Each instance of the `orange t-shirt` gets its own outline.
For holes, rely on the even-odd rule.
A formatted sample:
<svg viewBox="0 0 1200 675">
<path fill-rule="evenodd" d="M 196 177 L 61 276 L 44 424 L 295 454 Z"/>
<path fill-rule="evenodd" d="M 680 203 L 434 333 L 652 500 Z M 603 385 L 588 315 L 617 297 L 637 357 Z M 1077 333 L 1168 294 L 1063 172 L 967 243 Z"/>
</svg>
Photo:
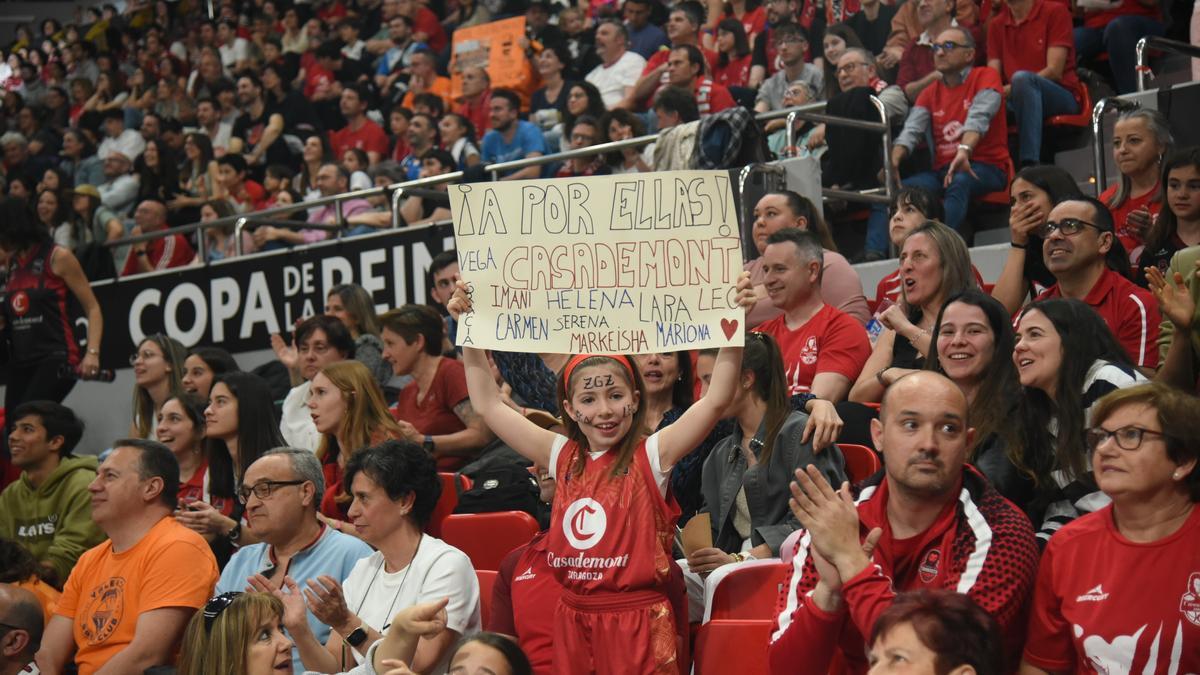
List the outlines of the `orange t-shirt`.
<svg viewBox="0 0 1200 675">
<path fill-rule="evenodd" d="M 449 111 L 452 105 L 451 94 L 451 78 L 438 76 L 433 83 L 427 92 L 437 95 L 443 100 L 446 110 Z M 414 92 L 410 89 L 405 95 L 400 105 L 413 110 L 415 96 Z M 477 138 L 482 137 L 477 129 Z"/>
<path fill-rule="evenodd" d="M 57 589 L 35 577 L 32 577 L 26 581 L 15 583 L 15 586 L 29 591 L 36 596 L 43 610 L 45 624 L 48 625 L 54 613 L 61 594 Z"/>
<path fill-rule="evenodd" d="M 169 517 L 164 517 L 133 547 L 121 553 L 113 553 L 111 539 L 91 549 L 81 556 L 66 584 L 54 613 L 73 620 L 73 637 L 77 648 L 75 659 L 80 675 L 91 675 L 132 642 L 140 615 L 153 610 L 170 607 L 202 608 L 210 596 L 219 576 L 216 561 L 207 542 L 198 534 Z"/>
</svg>

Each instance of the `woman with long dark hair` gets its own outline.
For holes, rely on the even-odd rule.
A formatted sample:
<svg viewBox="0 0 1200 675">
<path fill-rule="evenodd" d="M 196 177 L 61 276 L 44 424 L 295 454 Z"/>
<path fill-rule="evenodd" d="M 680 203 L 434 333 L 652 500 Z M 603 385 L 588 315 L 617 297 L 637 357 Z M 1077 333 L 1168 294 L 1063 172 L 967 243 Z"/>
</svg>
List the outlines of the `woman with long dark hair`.
<svg viewBox="0 0 1200 675">
<path fill-rule="evenodd" d="M 218 171 L 211 139 L 205 134 L 194 132 L 185 135 L 184 148 L 185 161 L 179 174 L 179 190 L 173 198 L 165 203 L 173 213 L 179 213 L 185 218 L 197 215 L 196 211 L 215 194 Z"/>
<path fill-rule="evenodd" d="M 134 161 L 134 171 L 139 179 L 139 184 L 137 200 L 153 199 L 167 204 L 182 191 L 179 178 L 178 164 L 173 152 L 157 139 L 149 139 L 142 154 Z"/>
<path fill-rule="evenodd" d="M 824 72 L 822 99 L 827 100 L 840 93 L 840 86 L 836 74 L 837 62 L 848 48 L 863 48 L 864 46 L 854 29 L 843 23 L 827 26 L 823 40 Z"/>
<path fill-rule="evenodd" d="M 1055 204 L 1064 199 L 1083 195 L 1073 177 L 1065 170 L 1056 166 L 1031 166 L 1023 169 L 1016 175 L 1010 187 L 1010 199 L 1011 207 L 1009 221 L 1011 245 L 1003 270 L 992 291 L 992 296 L 1001 302 L 1010 313 L 1017 313 L 1027 296 L 1034 297 L 1057 281 L 1046 267 L 1042 254 L 1043 240 L 1035 233 L 1047 220 Z"/>
<path fill-rule="evenodd" d="M 571 83 L 567 87 L 566 105 L 563 115 L 562 129 L 567 130 L 573 128 L 576 119 L 585 115 L 589 116 L 593 119 L 599 119 L 606 113 L 606 107 L 603 102 L 602 96 L 596 86 L 588 81 Z M 563 151 L 570 149 L 569 139 L 565 130 L 559 145 Z"/>
<path fill-rule="evenodd" d="M 1086 429 L 1091 426 L 1091 409 L 1101 397 L 1115 390 L 1145 381 L 1101 317 L 1088 304 L 1072 299 L 1051 299 L 1031 303 L 1022 313 L 1018 323 L 1013 358 L 1026 399 L 1020 425 L 1025 435 L 1023 454 L 1017 458 L 1021 467 L 1036 478 L 1038 491 L 1032 511 L 1036 515 L 1044 509 L 1044 516 L 1033 521 L 1042 525 L 1037 537 L 1042 545 L 1064 524 L 1103 505 L 1090 472 L 1092 463 L 1086 449 Z"/>
<path fill-rule="evenodd" d="M 5 409 L 11 411 L 24 402 L 34 400 L 62 401 L 71 390 L 77 377 L 93 377 L 98 373 L 103 324 L 101 309 L 77 259 L 71 251 L 55 245 L 46 229 L 34 221 L 24 204 L 12 198 L 0 198 L 0 261 L 9 269 L 2 317 L 9 340 L 8 378 L 5 391 Z M 82 354 L 74 333 L 68 307 L 68 294 L 80 303 L 87 317 L 87 343 Z"/>
<path fill-rule="evenodd" d="M 207 402 L 215 378 L 226 373 L 240 371 L 238 364 L 232 355 L 224 349 L 213 347 L 198 347 L 191 350 L 184 363 L 184 372 L 181 382 L 183 388 L 187 393 L 194 394 Z"/>
<path fill-rule="evenodd" d="M 846 478 L 843 457 L 835 445 L 818 453 L 804 438 L 808 415 L 793 408 L 779 344 L 769 335 L 758 331 L 747 334 L 738 389 L 725 414 L 736 421 L 733 432 L 718 442 L 704 463 L 702 482 L 703 508 L 711 517 L 713 547 L 696 550 L 688 558 L 688 587 L 696 608 L 703 610 L 702 584 L 696 575 L 706 574 L 723 565 L 747 560 L 778 557 L 780 544 L 800 526 L 787 505 L 796 470 L 812 464 L 819 468 L 832 485 L 840 485 Z M 708 351 L 699 358 L 712 359 L 716 356 Z M 712 364 L 706 363 L 703 369 L 708 372 Z"/>
<path fill-rule="evenodd" d="M 1147 267 L 1155 267 L 1166 275 L 1174 254 L 1185 248 L 1200 245 L 1200 147 L 1188 147 L 1172 153 L 1162 164 L 1162 175 L 1159 202 L 1164 206 L 1145 234 L 1145 244 L 1136 266 L 1135 282 L 1148 287 L 1145 271 Z"/>
<path fill-rule="evenodd" d="M 392 376 L 392 368 L 383 358 L 383 343 L 380 337 L 380 325 L 371 296 L 364 288 L 356 284 L 340 284 L 331 289 L 326 300 L 325 313 L 339 319 L 346 327 L 355 343 L 354 359 L 366 366 L 380 386 L 386 385 Z"/>
<path fill-rule="evenodd" d="M 727 18 L 718 23 L 716 44 L 718 53 L 718 61 L 713 70 L 713 81 L 728 88 L 747 86 L 751 64 L 751 49 L 747 35 L 742 23 L 736 19 Z"/>
<path fill-rule="evenodd" d="M 284 445 L 269 387 L 259 376 L 250 373 L 228 372 L 215 378 L 205 412 L 206 453 L 209 471 L 209 492 L 215 497 L 231 499 L 250 465 L 268 451 Z M 226 515 L 209 503 L 197 500 L 189 504 L 187 511 L 177 515 L 182 523 L 213 541 L 224 540 L 234 547 L 258 542 L 251 532 L 240 527 L 245 505 L 236 500 L 231 513 Z"/>
<path fill-rule="evenodd" d="M 976 287 L 949 297 L 939 313 L 925 367 L 944 374 L 958 385 L 967 399 L 970 424 L 975 430 L 974 445 L 969 450 L 967 461 L 984 474 L 1000 493 L 1023 508 L 1031 496 L 1032 485 L 1028 475 L 1021 472 L 1011 458 L 1025 455 L 1020 427 L 1012 422 L 1019 414 L 1023 391 L 1011 355 L 1016 342 L 1010 316 L 999 302 Z"/>
</svg>

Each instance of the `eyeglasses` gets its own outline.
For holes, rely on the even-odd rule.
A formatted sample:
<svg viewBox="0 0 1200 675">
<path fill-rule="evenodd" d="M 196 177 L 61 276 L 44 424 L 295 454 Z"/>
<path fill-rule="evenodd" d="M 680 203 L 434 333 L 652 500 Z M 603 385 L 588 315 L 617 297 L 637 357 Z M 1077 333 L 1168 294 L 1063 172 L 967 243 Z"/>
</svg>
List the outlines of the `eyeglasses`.
<svg viewBox="0 0 1200 675">
<path fill-rule="evenodd" d="M 1048 238 L 1057 230 L 1064 236 L 1072 236 L 1078 233 L 1086 226 L 1092 227 L 1100 231 L 1105 231 L 1097 225 L 1089 222 L 1074 218 L 1065 218 L 1059 221 L 1049 221 L 1038 227 L 1037 234 L 1044 239 Z"/>
<path fill-rule="evenodd" d="M 305 354 L 313 352 L 319 355 L 323 355 L 330 349 L 330 345 L 322 342 L 316 343 L 303 343 L 299 346 L 298 351 L 301 354 Z"/>
<path fill-rule="evenodd" d="M 784 36 L 776 39 L 775 42 L 776 47 L 780 47 L 786 44 L 801 44 L 807 42 L 801 36 Z"/>
<path fill-rule="evenodd" d="M 282 481 L 268 481 L 262 481 L 251 486 L 242 485 L 238 490 L 238 499 L 242 504 L 246 504 L 251 493 L 260 500 L 267 500 L 277 488 L 291 486 L 301 485 L 307 481 L 302 480 Z"/>
<path fill-rule="evenodd" d="M 966 48 L 968 45 L 958 43 L 951 41 L 946 41 L 941 43 L 933 43 L 931 46 L 931 50 L 935 53 L 948 52 L 956 48 Z"/>
<path fill-rule="evenodd" d="M 157 357 L 161 357 L 161 354 L 144 350 L 130 355 L 129 360 L 130 365 L 135 365 L 138 360 L 148 361 Z"/>
<path fill-rule="evenodd" d="M 205 632 L 210 634 L 213 623 L 217 617 L 237 599 L 242 593 L 241 591 L 229 591 L 215 596 L 208 600 L 203 609 L 203 614 L 205 626 Z"/>
<path fill-rule="evenodd" d="M 1124 426 L 1113 431 L 1109 431 L 1100 427 L 1096 427 L 1086 430 L 1086 442 L 1089 449 L 1094 452 L 1102 444 L 1111 438 L 1115 440 L 1118 447 L 1124 450 L 1131 451 L 1139 448 L 1147 436 L 1161 438 L 1165 436 L 1163 433 L 1135 426 Z"/>
<path fill-rule="evenodd" d="M 855 68 L 868 65 L 864 62 L 853 62 L 841 65 L 836 68 L 836 74 L 841 74 L 850 72 Z"/>
</svg>

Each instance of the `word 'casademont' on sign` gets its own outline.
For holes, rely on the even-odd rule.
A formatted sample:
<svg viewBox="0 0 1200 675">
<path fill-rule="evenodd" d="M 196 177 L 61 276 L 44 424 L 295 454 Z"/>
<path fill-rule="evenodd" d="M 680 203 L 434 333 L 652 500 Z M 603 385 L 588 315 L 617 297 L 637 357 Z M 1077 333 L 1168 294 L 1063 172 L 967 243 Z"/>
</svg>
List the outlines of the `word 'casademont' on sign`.
<svg viewBox="0 0 1200 675">
<path fill-rule="evenodd" d="M 451 186 L 451 211 L 461 274 L 469 286 L 474 312 L 461 318 L 457 334 L 458 345 L 490 349 L 552 353 L 647 353 L 743 344 L 742 313 L 735 303 L 735 284 L 742 265 L 738 223 L 728 173 L 716 171 L 687 171 L 632 175 L 569 178 Z"/>
</svg>

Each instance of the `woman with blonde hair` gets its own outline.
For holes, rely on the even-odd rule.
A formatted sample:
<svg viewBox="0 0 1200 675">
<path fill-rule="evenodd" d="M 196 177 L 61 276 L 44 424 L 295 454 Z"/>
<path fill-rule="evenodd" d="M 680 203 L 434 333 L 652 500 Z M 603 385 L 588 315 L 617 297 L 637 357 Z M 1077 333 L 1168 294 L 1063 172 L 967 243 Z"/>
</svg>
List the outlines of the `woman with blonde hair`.
<svg viewBox="0 0 1200 675">
<path fill-rule="evenodd" d="M 342 473 L 350 456 L 362 448 L 377 445 L 388 439 L 397 440 L 404 438 L 403 430 L 391 416 L 381 389 L 368 369 L 356 360 L 345 360 L 325 367 L 313 377 L 308 402 L 309 411 L 321 438 L 316 454 L 323 464 L 323 471 L 327 487 L 321 506 L 321 513 L 334 520 L 333 525 L 340 530 L 347 526 L 352 534 L 353 528 L 339 521 L 346 521 L 350 500 L 342 484 Z"/>
<path fill-rule="evenodd" d="M 937 221 L 927 221 L 905 237 L 899 260 L 901 302 L 888 308 L 878 317 L 885 329 L 878 337 L 871 355 L 849 394 L 849 400 L 857 402 L 879 402 L 888 385 L 904 375 L 922 368 L 933 341 L 932 332 L 938 315 L 947 298 L 977 285 L 968 250 L 961 236 L 947 226 Z"/>
<path fill-rule="evenodd" d="M 179 341 L 160 333 L 146 337 L 139 345 L 136 352 L 129 357 L 135 376 L 135 385 L 133 395 L 133 418 L 130 433 L 138 438 L 153 439 L 161 406 L 170 398 L 177 397 L 183 392 L 182 377 L 185 371 L 184 364 L 187 357 L 187 350 Z"/>
<path fill-rule="evenodd" d="M 266 675 L 270 673 L 292 673 L 292 641 L 283 633 L 284 604 L 272 594 L 231 592 L 218 595 L 210 599 L 201 611 L 194 614 L 186 629 L 181 650 L 178 671 L 179 675 L 226 675 L 232 673 L 247 675 Z"/>
</svg>

